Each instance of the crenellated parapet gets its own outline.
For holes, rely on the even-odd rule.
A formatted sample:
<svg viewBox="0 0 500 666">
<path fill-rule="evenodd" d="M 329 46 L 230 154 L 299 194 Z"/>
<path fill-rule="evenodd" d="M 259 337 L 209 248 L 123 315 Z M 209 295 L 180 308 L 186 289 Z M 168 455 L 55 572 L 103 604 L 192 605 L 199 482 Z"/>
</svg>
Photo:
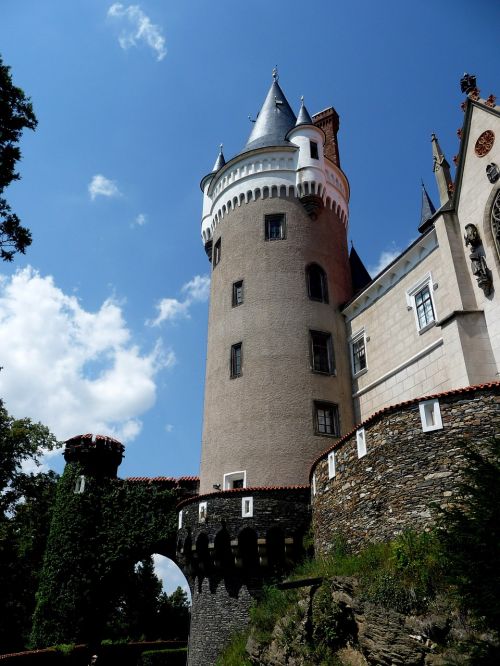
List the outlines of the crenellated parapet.
<svg viewBox="0 0 500 666">
<path fill-rule="evenodd" d="M 291 143 L 298 143 L 289 147 L 272 147 L 260 149 L 239 155 L 225 165 L 216 173 L 205 177 L 202 182 L 204 197 L 202 224 L 202 237 L 204 244 L 211 240 L 215 229 L 224 216 L 238 207 L 260 199 L 293 197 L 301 199 L 307 196 L 318 196 L 324 207 L 335 211 L 346 227 L 348 223 L 349 186 L 346 177 L 340 169 L 321 153 L 315 165 L 306 155 L 309 148 L 309 137 L 306 129 L 297 128 L 291 138 Z"/>
<path fill-rule="evenodd" d="M 303 537 L 310 525 L 310 487 L 304 486 L 264 488 L 241 488 L 198 496 L 183 501 L 177 507 L 179 524 L 175 559 L 188 579 L 192 593 L 192 614 L 189 649 L 189 666 L 199 666 L 215 663 L 218 654 L 231 635 L 243 629 L 248 621 L 248 614 L 252 601 L 259 598 L 264 586 L 281 579 L 303 556 Z"/>
</svg>

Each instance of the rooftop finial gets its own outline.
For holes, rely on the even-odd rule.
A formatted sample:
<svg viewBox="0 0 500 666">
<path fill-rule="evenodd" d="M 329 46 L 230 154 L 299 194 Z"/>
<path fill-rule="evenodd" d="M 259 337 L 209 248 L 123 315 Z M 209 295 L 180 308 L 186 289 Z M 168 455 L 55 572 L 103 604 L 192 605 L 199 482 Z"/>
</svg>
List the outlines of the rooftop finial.
<svg viewBox="0 0 500 666">
<path fill-rule="evenodd" d="M 272 72 L 272 76 L 274 81 L 277 82 L 279 79 L 278 71 L 278 67 L 277 65 L 273 68 Z"/>
<path fill-rule="evenodd" d="M 304 96 L 302 95 L 300 99 L 301 100 L 301 104 L 304 105 Z"/>
<path fill-rule="evenodd" d="M 223 143 L 220 143 L 220 151 L 222 154 L 223 148 Z"/>
</svg>

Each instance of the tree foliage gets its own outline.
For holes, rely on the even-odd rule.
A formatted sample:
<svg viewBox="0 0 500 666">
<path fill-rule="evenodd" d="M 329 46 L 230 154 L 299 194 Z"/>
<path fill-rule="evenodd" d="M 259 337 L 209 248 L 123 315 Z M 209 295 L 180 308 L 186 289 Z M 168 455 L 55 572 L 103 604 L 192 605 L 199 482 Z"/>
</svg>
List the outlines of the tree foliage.
<svg viewBox="0 0 500 666">
<path fill-rule="evenodd" d="M 19 174 L 16 170 L 16 164 L 21 158 L 21 152 L 18 144 L 24 129 L 36 129 L 37 121 L 30 100 L 21 89 L 13 84 L 9 67 L 4 64 L 0 56 L 0 195 L 11 182 L 20 178 Z M 22 226 L 18 217 L 4 198 L 0 196 L 0 259 L 11 262 L 16 252 L 24 253 L 26 248 L 31 244 L 31 235 L 29 230 Z"/>
<path fill-rule="evenodd" d="M 454 505 L 442 511 L 439 519 L 440 535 L 447 563 L 449 579 L 454 586 L 463 609 L 472 612 L 480 622 L 489 628 L 500 632 L 500 529 L 500 436 L 481 444 L 481 446 L 467 449 L 465 453 L 465 463 L 460 492 Z"/>
<path fill-rule="evenodd" d="M 0 652 L 7 652 L 23 648 L 27 642 L 31 628 L 31 621 L 47 537 L 57 477 L 53 472 L 35 474 L 24 470 L 23 465 L 28 463 L 35 468 L 44 450 L 52 449 L 58 443 L 46 427 L 33 423 L 28 419 L 17 420 L 9 416 L 0 400 L 0 561 L 2 565 L 0 569 L 0 617 Z"/>
</svg>

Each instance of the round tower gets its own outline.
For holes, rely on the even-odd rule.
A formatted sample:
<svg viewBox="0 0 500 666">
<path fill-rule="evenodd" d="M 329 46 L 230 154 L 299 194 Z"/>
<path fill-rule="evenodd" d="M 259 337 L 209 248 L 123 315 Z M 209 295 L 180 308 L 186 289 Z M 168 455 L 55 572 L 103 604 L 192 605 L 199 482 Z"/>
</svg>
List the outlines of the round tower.
<svg viewBox="0 0 500 666">
<path fill-rule="evenodd" d="M 324 154 L 338 155 L 338 150 L 324 150 L 326 132 L 312 120 L 303 103 L 296 118 L 275 76 L 244 150 L 226 163 L 221 150 L 213 171 L 201 181 L 204 194 L 202 237 L 212 263 L 212 271 L 200 488 L 201 493 L 245 487 L 287 486 L 307 483 L 310 463 L 337 437 L 353 428 L 350 372 L 345 327 L 339 307 L 352 296 L 347 244 L 349 184 L 338 163 Z M 336 142 L 336 126 L 329 135 Z"/>
</svg>

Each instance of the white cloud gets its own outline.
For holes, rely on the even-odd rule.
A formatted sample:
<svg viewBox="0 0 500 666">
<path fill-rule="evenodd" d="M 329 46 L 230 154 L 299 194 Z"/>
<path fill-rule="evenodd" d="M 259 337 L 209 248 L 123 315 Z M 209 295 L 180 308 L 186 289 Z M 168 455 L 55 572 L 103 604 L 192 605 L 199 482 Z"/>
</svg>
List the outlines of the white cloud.
<svg viewBox="0 0 500 666">
<path fill-rule="evenodd" d="M 208 275 L 201 276 L 197 275 L 182 287 L 181 291 L 187 295 L 186 298 L 190 303 L 194 301 L 203 302 L 208 300 L 210 292 L 210 279 Z"/>
<path fill-rule="evenodd" d="M 115 181 L 108 179 L 101 174 L 95 174 L 88 186 L 88 190 L 92 201 L 94 201 L 97 196 L 111 197 L 118 197 L 122 195 Z"/>
<path fill-rule="evenodd" d="M 189 599 L 191 600 L 190 590 L 186 580 L 179 567 L 171 560 L 159 554 L 154 554 L 153 559 L 154 567 L 156 575 L 162 580 L 164 590 L 167 594 L 171 594 L 173 592 L 180 586 L 183 590 L 187 592 Z"/>
<path fill-rule="evenodd" d="M 165 426 L 165 430 L 167 433 L 171 433 L 173 431 L 174 427 L 172 424 L 166 424 Z"/>
<path fill-rule="evenodd" d="M 373 279 L 377 275 L 387 266 L 401 254 L 401 248 L 397 247 L 393 241 L 391 247 L 381 252 L 378 261 L 375 265 L 369 267 L 368 270 Z"/>
<path fill-rule="evenodd" d="M 146 224 L 147 220 L 147 218 L 145 214 L 141 213 L 137 215 L 137 216 L 131 225 L 132 227 L 137 226 L 142 226 Z"/>
<path fill-rule="evenodd" d="M 192 304 L 196 302 L 203 302 L 208 300 L 210 291 L 210 279 L 208 275 L 201 276 L 197 275 L 181 287 L 181 292 L 186 295 L 183 301 L 173 298 L 166 298 L 162 299 L 157 303 L 156 307 L 158 314 L 156 318 L 145 322 L 151 326 L 157 326 L 166 321 L 172 321 L 183 318 L 190 318 L 189 310 Z"/>
<path fill-rule="evenodd" d="M 119 43 L 122 49 L 126 49 L 137 46 L 137 43 L 142 41 L 154 51 L 159 62 L 165 57 L 167 52 L 165 39 L 162 33 L 161 27 L 151 22 L 150 18 L 145 14 L 139 5 L 130 5 L 126 7 L 121 3 L 115 3 L 108 8 L 108 17 L 121 21 L 122 24 L 126 24 L 119 37 Z"/>
<path fill-rule="evenodd" d="M 55 285 L 52 276 L 44 277 L 29 267 L 8 278 L 0 278 L 0 346 L 4 368 L 0 374 L 0 392 L 10 413 L 17 417 L 27 416 L 48 426 L 60 440 L 82 433 L 109 434 L 124 442 L 134 439 L 141 429 L 140 415 L 153 406 L 156 399 L 155 375 L 162 369 L 174 365 L 175 357 L 172 351 L 163 351 L 160 340 L 149 353 L 143 354 L 133 342 L 119 305 L 111 299 L 107 299 L 96 312 L 88 312 L 82 308 L 75 296 L 68 296 Z"/>
</svg>

